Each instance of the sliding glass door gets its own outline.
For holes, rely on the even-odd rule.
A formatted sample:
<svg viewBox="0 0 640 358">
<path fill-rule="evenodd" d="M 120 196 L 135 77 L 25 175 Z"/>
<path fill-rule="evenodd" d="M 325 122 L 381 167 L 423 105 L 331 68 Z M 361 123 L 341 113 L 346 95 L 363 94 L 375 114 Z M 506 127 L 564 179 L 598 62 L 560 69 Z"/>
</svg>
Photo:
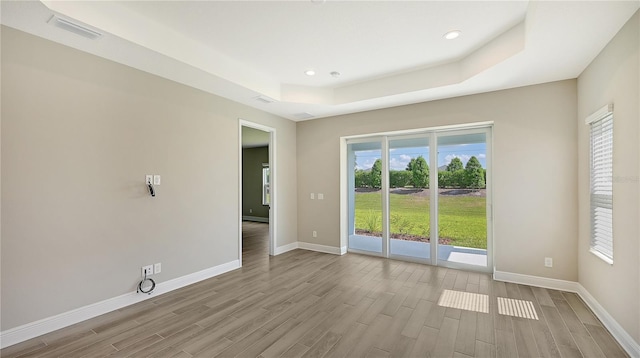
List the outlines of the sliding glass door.
<svg viewBox="0 0 640 358">
<path fill-rule="evenodd" d="M 491 157 L 491 127 L 468 129 L 422 131 L 418 133 L 399 136 L 391 135 L 347 140 L 347 206 L 348 217 L 347 234 L 349 251 L 452 267 L 488 271 L 492 269 L 491 238 L 491 177 L 490 173 Z"/>
<path fill-rule="evenodd" d="M 389 139 L 389 159 L 388 163 L 389 183 L 388 195 L 389 201 L 389 216 L 390 256 L 400 256 L 412 259 L 430 261 L 431 251 L 429 242 L 430 236 L 430 220 L 429 163 L 429 138 L 423 135 L 396 139 Z"/>
<path fill-rule="evenodd" d="M 383 239 L 383 220 L 382 197 L 383 178 L 382 171 L 382 141 L 380 139 L 348 144 L 349 187 L 348 194 L 350 219 L 349 224 L 349 250 L 381 255 L 386 252 L 386 243 Z"/>
<path fill-rule="evenodd" d="M 468 131 L 464 132 L 443 133 L 438 135 L 438 219 L 438 248 L 437 253 L 439 264 L 454 263 L 448 266 L 468 266 L 487 267 L 488 262 L 487 257 L 488 236 L 487 223 L 487 189 L 486 185 L 487 151 L 487 133 L 483 131 Z"/>
</svg>

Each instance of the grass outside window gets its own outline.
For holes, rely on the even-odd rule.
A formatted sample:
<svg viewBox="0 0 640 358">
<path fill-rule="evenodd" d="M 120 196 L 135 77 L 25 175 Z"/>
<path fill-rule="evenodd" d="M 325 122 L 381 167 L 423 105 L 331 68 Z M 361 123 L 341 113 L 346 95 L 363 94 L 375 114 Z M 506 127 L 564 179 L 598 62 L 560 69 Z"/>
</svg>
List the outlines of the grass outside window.
<svg viewBox="0 0 640 358">
<path fill-rule="evenodd" d="M 441 243 L 472 248 L 486 249 L 487 243 L 486 198 L 481 196 L 447 195 L 439 195 L 439 238 Z M 430 206 L 429 195 L 403 194 L 397 194 L 391 193 L 389 198 L 391 211 L 390 222 L 390 232 L 392 237 L 397 236 L 402 239 L 402 235 L 411 236 L 413 240 L 428 241 L 430 234 Z M 382 214 L 380 209 L 381 197 L 381 190 L 371 192 L 355 193 L 355 229 L 366 232 L 370 235 L 381 236 L 381 222 Z M 375 231 L 371 233 L 373 226 Z"/>
</svg>

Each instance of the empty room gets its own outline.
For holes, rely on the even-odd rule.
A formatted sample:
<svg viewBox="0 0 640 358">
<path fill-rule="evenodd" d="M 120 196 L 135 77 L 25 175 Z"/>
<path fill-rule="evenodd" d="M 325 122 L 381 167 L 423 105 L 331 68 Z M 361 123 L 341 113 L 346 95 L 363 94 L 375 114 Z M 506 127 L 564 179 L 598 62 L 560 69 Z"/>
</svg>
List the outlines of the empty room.
<svg viewBox="0 0 640 358">
<path fill-rule="evenodd" d="M 640 1 L 87 1 L 0 1 L 0 357 L 640 357 Z"/>
</svg>

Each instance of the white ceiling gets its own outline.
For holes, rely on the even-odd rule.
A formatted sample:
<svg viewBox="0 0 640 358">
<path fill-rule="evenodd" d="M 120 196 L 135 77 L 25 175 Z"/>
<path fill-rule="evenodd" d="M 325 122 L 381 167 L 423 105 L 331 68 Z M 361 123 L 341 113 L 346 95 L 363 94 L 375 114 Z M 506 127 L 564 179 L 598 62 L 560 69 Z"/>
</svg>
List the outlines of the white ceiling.
<svg viewBox="0 0 640 358">
<path fill-rule="evenodd" d="M 2 0 L 1 23 L 33 34 L 294 120 L 324 117 L 516 87 L 577 77 L 640 6 L 640 1 L 409 1 L 161 1 L 14 1 Z M 46 23 L 53 14 L 103 33 L 100 39 L 90 40 Z M 457 40 L 444 40 L 443 33 L 456 29 L 463 32 Z M 257 101 L 258 96 L 274 99 L 273 104 Z M 333 70 L 342 73 L 337 79 L 329 74 Z M 317 74 L 311 77 L 304 74 L 309 68 Z"/>
</svg>

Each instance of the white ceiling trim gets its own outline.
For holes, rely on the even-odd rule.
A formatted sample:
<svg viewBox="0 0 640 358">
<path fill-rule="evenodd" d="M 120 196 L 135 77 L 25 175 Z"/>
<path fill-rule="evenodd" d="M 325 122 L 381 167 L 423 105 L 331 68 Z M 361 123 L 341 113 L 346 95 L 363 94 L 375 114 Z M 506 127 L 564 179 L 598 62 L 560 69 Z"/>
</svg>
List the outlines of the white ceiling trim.
<svg viewBox="0 0 640 358">
<path fill-rule="evenodd" d="M 398 36 L 413 30 L 434 32 L 431 24 L 450 17 L 438 11 L 474 12 L 482 2 L 420 2 L 417 8 L 429 10 L 430 21 L 422 21 L 398 2 L 375 3 L 375 8 L 392 14 L 371 12 L 371 3 L 334 1 L 311 9 L 303 1 L 292 7 L 290 2 L 209 2 L 95 2 L 46 0 L 42 2 L 28 1 L 2 1 L 2 24 L 205 91 L 293 120 L 319 118 L 574 78 L 578 76 L 640 6 L 640 1 L 577 1 L 527 2 L 505 11 L 499 6 L 495 19 L 485 13 L 482 20 L 461 16 L 471 22 L 458 25 L 481 30 L 484 35 L 493 34 L 491 38 L 476 36 L 474 42 L 465 44 L 466 52 L 459 52 L 448 60 L 436 54 L 437 62 L 415 66 L 423 54 L 418 52 L 407 62 L 400 56 L 389 55 L 376 60 L 386 68 L 402 68 L 406 70 L 386 72 L 372 71 L 353 82 L 345 78 L 335 82 L 321 81 L 305 78 L 290 82 L 293 77 L 268 70 L 274 68 L 246 58 L 233 58 L 229 53 L 254 52 L 263 49 L 262 39 L 278 36 L 295 40 L 310 33 L 290 34 L 292 24 L 306 29 L 304 21 L 312 22 L 311 30 L 328 22 L 324 30 L 330 38 L 357 31 L 364 44 L 376 44 L 377 36 L 385 35 L 378 25 L 379 21 Z M 240 50 L 203 42 L 210 33 L 194 34 L 193 29 L 217 30 L 216 24 L 209 21 L 193 24 L 185 24 L 198 9 L 229 25 L 248 16 L 263 27 L 252 29 L 250 22 L 234 28 L 239 32 L 248 26 L 242 38 L 255 33 L 257 40 L 249 43 L 233 41 L 235 34 L 215 33 L 222 43 L 241 46 Z M 105 33 L 100 39 L 91 41 L 45 23 L 55 14 Z M 328 43 L 323 50 L 340 48 L 339 52 L 318 54 L 317 60 L 353 66 L 359 49 L 347 42 L 336 47 Z M 301 64 L 294 56 L 284 56 L 278 69 L 293 67 L 303 78 Z M 375 20 L 349 24 L 350 16 L 362 10 L 377 16 Z M 430 40 L 430 51 L 447 50 L 449 43 Z M 414 36 L 399 53 L 411 53 L 416 40 Z M 182 17 L 169 18 L 166 9 L 179 10 Z M 260 20 L 264 10 L 279 21 Z M 271 104 L 256 100 L 261 95 L 277 100 Z M 315 51 L 314 44 L 300 49 L 306 55 Z M 277 53 L 264 53 L 268 58 L 280 60 Z M 341 17 L 341 21 L 334 21 L 328 15 Z M 221 13 L 206 13 L 212 10 L 225 10 Z M 194 21 L 207 17 L 194 15 Z M 486 7 L 495 6 L 495 2 L 487 2 Z M 334 29 L 337 24 L 346 27 Z M 361 29 L 357 26 L 374 26 Z"/>
<path fill-rule="evenodd" d="M 154 21 L 124 8 L 118 2 L 104 1 L 62 1 L 42 0 L 41 2 L 51 10 L 55 12 L 91 25 L 120 38 L 206 72 L 276 99 L 280 98 L 279 89 L 280 85 L 275 79 L 226 56 L 219 52 Z"/>
</svg>

